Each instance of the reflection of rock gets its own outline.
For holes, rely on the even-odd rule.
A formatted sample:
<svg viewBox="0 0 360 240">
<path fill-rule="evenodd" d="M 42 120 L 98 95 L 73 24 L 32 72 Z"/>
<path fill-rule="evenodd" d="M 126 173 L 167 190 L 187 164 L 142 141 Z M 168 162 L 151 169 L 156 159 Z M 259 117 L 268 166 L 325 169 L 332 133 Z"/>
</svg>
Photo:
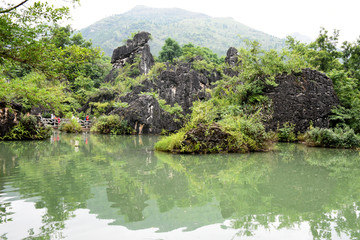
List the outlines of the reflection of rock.
<svg viewBox="0 0 360 240">
<path fill-rule="evenodd" d="M 266 96 L 268 96 L 272 101 L 273 114 L 271 119 L 265 123 L 269 129 L 276 130 L 277 126 L 282 127 L 283 123 L 287 122 L 295 124 L 295 132 L 305 132 L 308 128 L 311 122 L 317 127 L 325 128 L 329 128 L 329 117 L 332 108 L 336 106 L 339 102 L 333 87 L 332 81 L 326 75 L 315 70 L 308 69 L 304 69 L 300 74 L 290 74 L 292 75 L 283 74 L 276 77 L 277 87 L 267 86 L 264 91 Z"/>
</svg>

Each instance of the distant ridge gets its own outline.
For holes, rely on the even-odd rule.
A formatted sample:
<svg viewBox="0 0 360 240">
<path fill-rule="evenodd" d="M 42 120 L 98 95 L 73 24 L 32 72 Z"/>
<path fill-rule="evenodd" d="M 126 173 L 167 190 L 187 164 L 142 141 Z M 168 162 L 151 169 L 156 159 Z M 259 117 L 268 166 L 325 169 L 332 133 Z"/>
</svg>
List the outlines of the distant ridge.
<svg viewBox="0 0 360 240">
<path fill-rule="evenodd" d="M 281 39 L 251 28 L 240 23 L 230 18 L 214 18 L 204 14 L 189 11 L 177 8 L 152 8 L 140 5 L 125 13 L 111 16 L 103 19 L 81 30 L 80 31 L 86 39 L 92 39 L 93 44 L 102 48 L 107 55 L 111 56 L 113 50 L 117 47 L 123 45 L 123 41 L 127 39 L 133 32 L 146 31 L 152 34 L 153 40 L 150 42 L 152 54 L 157 55 L 163 45 L 166 38 L 170 37 L 176 40 L 181 45 L 191 42 L 195 45 L 206 47 L 212 50 L 220 56 L 225 55 L 227 50 L 230 46 L 239 47 L 244 45 L 243 39 L 256 40 L 260 42 L 265 49 L 281 49 L 285 44 L 285 40 Z"/>
</svg>

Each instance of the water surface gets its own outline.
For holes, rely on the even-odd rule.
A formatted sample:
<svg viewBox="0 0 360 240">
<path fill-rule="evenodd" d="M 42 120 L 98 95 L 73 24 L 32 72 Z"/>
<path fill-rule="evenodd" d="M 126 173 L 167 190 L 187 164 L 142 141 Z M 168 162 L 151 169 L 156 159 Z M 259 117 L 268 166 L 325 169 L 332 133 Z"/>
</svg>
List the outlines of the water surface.
<svg viewBox="0 0 360 240">
<path fill-rule="evenodd" d="M 360 239 L 360 156 L 358 151 L 314 148 L 307 148 L 299 144 L 279 144 L 274 151 L 266 153 L 199 155 L 174 155 L 152 151 L 158 136 L 113 136 L 82 134 L 78 135 L 55 133 L 49 141 L 0 142 L 0 239 L 278 239 Z"/>
</svg>

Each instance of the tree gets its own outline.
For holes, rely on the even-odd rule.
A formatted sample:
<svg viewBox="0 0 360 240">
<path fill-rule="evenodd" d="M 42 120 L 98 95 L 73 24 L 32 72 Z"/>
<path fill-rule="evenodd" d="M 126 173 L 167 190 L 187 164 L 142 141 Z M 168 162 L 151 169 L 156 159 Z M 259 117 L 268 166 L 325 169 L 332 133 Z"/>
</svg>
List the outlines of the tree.
<svg viewBox="0 0 360 240">
<path fill-rule="evenodd" d="M 210 49 L 205 47 L 195 46 L 191 43 L 189 43 L 182 46 L 182 56 L 186 59 L 190 59 L 198 56 L 202 57 L 205 61 L 210 62 L 217 64 L 220 64 L 224 62 L 224 59 L 219 59 L 216 53 L 215 53 L 211 50 Z"/>
<path fill-rule="evenodd" d="M 181 56 L 182 52 L 182 50 L 178 43 L 174 40 L 170 38 L 167 38 L 163 47 L 159 54 L 159 61 L 163 62 L 170 61 L 168 62 L 173 62 L 173 59 Z"/>
<path fill-rule="evenodd" d="M 23 1 L 18 4 L 6 4 L 6 7 L 0 7 L 0 63 L 9 62 L 15 62 L 18 64 L 24 64 L 32 68 L 40 70 L 46 73 L 50 73 L 54 67 L 54 59 L 58 55 L 53 46 L 50 36 L 51 28 L 57 24 L 61 20 L 69 17 L 69 7 L 63 7 L 55 8 L 47 3 L 35 2 L 30 6 L 22 7 L 29 1 Z M 79 0 L 73 0 L 73 2 L 77 2 Z"/>
</svg>

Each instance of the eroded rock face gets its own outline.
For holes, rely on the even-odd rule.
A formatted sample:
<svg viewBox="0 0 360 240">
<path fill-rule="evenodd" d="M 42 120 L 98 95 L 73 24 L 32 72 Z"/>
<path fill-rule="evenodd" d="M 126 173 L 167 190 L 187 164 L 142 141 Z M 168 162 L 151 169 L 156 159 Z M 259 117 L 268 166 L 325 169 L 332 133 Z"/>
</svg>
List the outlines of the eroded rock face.
<svg viewBox="0 0 360 240">
<path fill-rule="evenodd" d="M 303 69 L 300 74 L 290 74 L 292 75 L 283 74 L 277 77 L 276 78 L 277 87 L 270 87 L 265 88 L 264 92 L 272 101 L 272 107 L 273 113 L 271 119 L 265 123 L 268 129 L 276 130 L 279 125 L 280 129 L 286 121 L 287 122 L 295 124 L 295 132 L 305 132 L 312 121 L 313 127 L 328 128 L 329 126 L 329 117 L 332 108 L 339 104 L 339 101 L 333 88 L 333 83 L 326 75 L 315 70 L 307 69 Z"/>
<path fill-rule="evenodd" d="M 176 114 L 170 114 L 160 107 L 158 100 L 152 96 L 141 94 L 148 92 L 154 92 L 158 94 L 159 98 L 165 100 L 166 104 L 172 106 L 178 104 L 184 110 L 180 113 L 184 116 L 192 111 L 190 109 L 194 101 L 199 100 L 204 100 L 210 96 L 205 90 L 210 87 L 211 83 L 219 79 L 220 75 L 216 72 L 210 73 L 202 73 L 191 69 L 191 63 L 181 63 L 174 66 L 168 66 L 166 70 L 162 71 L 156 79 L 152 81 L 146 80 L 139 86 L 133 88 L 131 93 L 129 93 L 125 96 L 120 98 L 121 102 L 128 102 L 128 108 L 121 108 L 115 109 L 109 114 L 118 114 L 123 117 L 135 129 L 137 133 L 161 133 L 163 130 L 171 132 L 179 129 L 182 124 L 182 120 L 180 116 Z M 138 126 L 142 126 L 141 130 Z"/>
<path fill-rule="evenodd" d="M 133 64 L 139 60 L 138 66 L 134 66 L 139 69 L 139 72 L 134 73 L 131 77 L 135 77 L 142 74 L 147 74 L 151 68 L 154 64 L 154 59 L 150 51 L 150 48 L 148 42 L 150 40 L 151 34 L 147 32 L 141 32 L 136 34 L 132 40 L 127 40 L 126 45 L 116 48 L 113 52 L 111 63 L 113 64 L 113 68 L 105 79 L 106 82 L 113 81 L 117 76 L 117 69 L 121 69 L 127 64 Z"/>
<path fill-rule="evenodd" d="M 118 108 L 113 110 L 110 114 L 116 114 L 124 117 L 124 118 L 137 134 L 149 134 L 147 133 L 158 134 L 163 130 L 174 131 L 180 128 L 180 121 L 174 121 L 174 116 L 165 111 L 161 108 L 157 99 L 152 96 L 148 95 L 139 95 L 134 93 L 130 93 L 121 98 L 122 102 L 126 102 L 130 105 L 125 108 Z"/>
</svg>

